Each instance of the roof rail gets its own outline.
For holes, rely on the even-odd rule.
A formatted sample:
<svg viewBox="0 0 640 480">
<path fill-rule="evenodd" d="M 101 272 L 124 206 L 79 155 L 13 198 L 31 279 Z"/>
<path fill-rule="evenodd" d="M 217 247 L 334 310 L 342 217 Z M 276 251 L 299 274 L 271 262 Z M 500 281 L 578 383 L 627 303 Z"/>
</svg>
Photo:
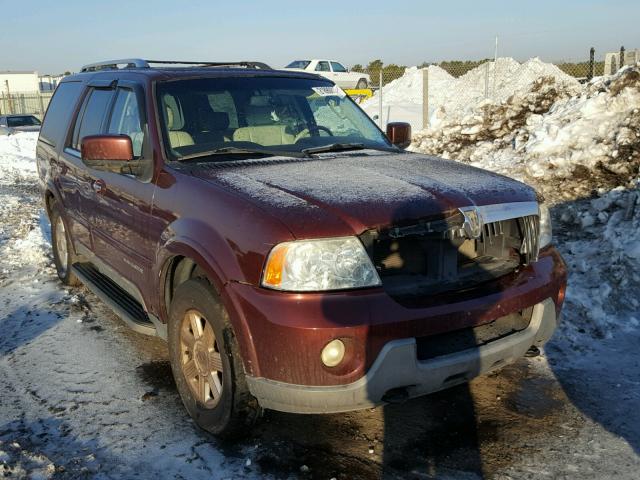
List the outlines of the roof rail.
<svg viewBox="0 0 640 480">
<path fill-rule="evenodd" d="M 164 65 L 187 65 L 205 67 L 241 67 L 253 69 L 265 69 L 270 71 L 271 67 L 264 63 L 260 62 L 247 61 L 229 62 L 197 62 L 191 61 L 161 60 L 148 60 L 131 58 L 133 59 L 128 59 L 112 60 L 94 63 L 86 65 L 81 68 L 81 72 L 87 72 L 107 69 L 130 68 L 151 68 L 151 64 Z M 119 67 L 121 65 L 124 67 Z"/>
<path fill-rule="evenodd" d="M 85 65 L 81 68 L 81 72 L 87 72 L 100 70 L 105 69 L 117 69 L 119 65 L 124 65 L 124 68 L 148 68 L 150 67 L 149 63 L 145 60 L 132 58 L 133 59 L 128 59 L 112 60 L 94 63 Z"/>
</svg>

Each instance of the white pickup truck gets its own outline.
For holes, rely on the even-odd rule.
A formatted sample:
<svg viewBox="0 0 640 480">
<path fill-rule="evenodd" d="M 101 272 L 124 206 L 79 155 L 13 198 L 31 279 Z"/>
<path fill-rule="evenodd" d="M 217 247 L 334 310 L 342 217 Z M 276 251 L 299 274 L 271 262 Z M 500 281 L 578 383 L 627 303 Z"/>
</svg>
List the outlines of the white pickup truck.
<svg viewBox="0 0 640 480">
<path fill-rule="evenodd" d="M 332 60 L 314 59 L 312 60 L 296 60 L 287 65 L 284 69 L 296 70 L 316 73 L 330 80 L 343 89 L 361 89 L 368 88 L 370 82 L 370 78 L 368 74 L 357 72 L 350 72 L 340 63 Z"/>
</svg>

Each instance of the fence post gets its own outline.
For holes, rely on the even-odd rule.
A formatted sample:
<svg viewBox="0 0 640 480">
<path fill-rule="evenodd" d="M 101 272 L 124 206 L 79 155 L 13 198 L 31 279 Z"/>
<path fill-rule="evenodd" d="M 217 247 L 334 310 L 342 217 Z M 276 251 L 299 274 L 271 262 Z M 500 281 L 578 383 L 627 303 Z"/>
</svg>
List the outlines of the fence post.
<svg viewBox="0 0 640 480">
<path fill-rule="evenodd" d="M 591 47 L 590 51 L 589 70 L 587 77 L 588 81 L 590 81 L 594 76 L 595 56 L 595 48 Z"/>
<path fill-rule="evenodd" d="M 423 112 L 422 110 L 423 121 L 422 128 L 425 129 L 429 127 L 429 101 L 428 97 L 429 89 L 429 83 L 428 66 L 423 69 L 423 89 L 422 93 L 423 101 Z"/>
<path fill-rule="evenodd" d="M 487 99 L 489 95 L 489 84 L 488 86 L 489 80 L 489 66 L 490 62 L 488 60 L 485 64 L 485 90 L 484 95 L 486 100 Z M 494 62 L 494 70 L 497 66 Z"/>
<path fill-rule="evenodd" d="M 381 67 L 379 74 L 379 123 L 380 129 L 384 130 L 383 125 L 383 72 Z"/>
<path fill-rule="evenodd" d="M 623 46 L 620 47 L 620 51 L 619 68 L 620 68 L 624 67 L 625 63 L 625 47 Z"/>
<path fill-rule="evenodd" d="M 9 114 L 13 114 L 14 113 L 12 104 L 12 100 L 10 92 L 9 81 L 5 79 L 6 91 L 8 103 L 8 112 Z"/>
</svg>

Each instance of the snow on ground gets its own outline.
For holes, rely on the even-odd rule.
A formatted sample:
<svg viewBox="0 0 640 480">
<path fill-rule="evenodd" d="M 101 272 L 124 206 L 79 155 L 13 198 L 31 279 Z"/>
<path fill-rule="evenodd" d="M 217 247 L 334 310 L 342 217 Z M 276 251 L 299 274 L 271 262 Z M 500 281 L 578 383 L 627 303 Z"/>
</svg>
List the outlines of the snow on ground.
<svg viewBox="0 0 640 480">
<path fill-rule="evenodd" d="M 446 122 L 459 122 L 462 118 L 482 105 L 499 104 L 505 101 L 516 91 L 528 88 L 535 81 L 543 77 L 552 77 L 559 87 L 575 93 L 579 85 L 576 79 L 564 73 L 553 64 L 546 63 L 537 58 L 532 58 L 521 64 L 512 58 L 506 57 L 493 62 L 487 62 L 476 67 L 457 79 L 438 66 L 434 65 L 427 67 L 428 75 L 428 98 L 430 125 L 436 126 Z M 423 128 L 422 112 L 423 106 L 423 69 L 412 67 L 407 69 L 402 77 L 389 83 L 382 88 L 383 109 L 382 107 L 383 124 L 393 121 L 408 121 L 415 131 Z M 379 115 L 380 92 L 376 91 L 374 96 L 361 106 L 372 117 Z"/>
<path fill-rule="evenodd" d="M 14 184 L 26 182 L 35 182 L 37 179 L 37 173 L 34 159 L 35 155 L 36 144 L 38 136 L 38 132 L 22 132 L 14 135 L 0 136 L 0 185 Z"/>
</svg>

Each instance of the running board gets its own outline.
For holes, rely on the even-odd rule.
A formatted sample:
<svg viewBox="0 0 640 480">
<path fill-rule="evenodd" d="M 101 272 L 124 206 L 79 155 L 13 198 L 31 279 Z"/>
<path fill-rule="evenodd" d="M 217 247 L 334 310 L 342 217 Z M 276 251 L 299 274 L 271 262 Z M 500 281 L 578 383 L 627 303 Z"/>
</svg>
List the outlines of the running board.
<svg viewBox="0 0 640 480">
<path fill-rule="evenodd" d="M 88 289 L 90 290 L 112 309 L 130 328 L 139 333 L 154 336 L 158 335 L 156 328 L 140 303 L 111 279 L 97 270 L 91 263 L 76 263 L 72 265 L 72 270 Z"/>
</svg>

